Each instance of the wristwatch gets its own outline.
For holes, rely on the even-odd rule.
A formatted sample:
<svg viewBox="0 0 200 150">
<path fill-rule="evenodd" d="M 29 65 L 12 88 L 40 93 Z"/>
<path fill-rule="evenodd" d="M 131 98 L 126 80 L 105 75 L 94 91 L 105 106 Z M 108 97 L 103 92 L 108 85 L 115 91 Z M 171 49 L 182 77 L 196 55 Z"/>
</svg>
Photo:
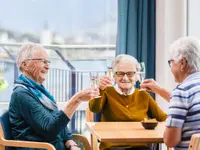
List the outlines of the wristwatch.
<svg viewBox="0 0 200 150">
<path fill-rule="evenodd" d="M 71 149 L 73 147 L 80 147 L 76 144 L 72 144 L 70 145 L 69 145 L 68 149 Z"/>
</svg>

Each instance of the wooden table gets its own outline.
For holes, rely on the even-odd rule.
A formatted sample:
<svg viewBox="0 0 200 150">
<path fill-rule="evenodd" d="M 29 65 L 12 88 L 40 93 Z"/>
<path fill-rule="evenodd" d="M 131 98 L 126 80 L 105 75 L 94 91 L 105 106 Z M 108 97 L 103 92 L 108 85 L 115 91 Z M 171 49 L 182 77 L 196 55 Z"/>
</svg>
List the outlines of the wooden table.
<svg viewBox="0 0 200 150">
<path fill-rule="evenodd" d="M 95 140 L 96 142 L 97 140 L 95 139 L 97 139 L 102 142 L 110 142 L 119 143 L 123 142 L 130 143 L 163 143 L 163 135 L 165 128 L 165 124 L 164 122 L 158 123 L 158 126 L 153 130 L 148 130 L 144 129 L 140 122 L 86 122 L 86 126 L 89 131 L 90 132 L 92 137 L 91 140 L 92 149 L 97 149 Z"/>
</svg>

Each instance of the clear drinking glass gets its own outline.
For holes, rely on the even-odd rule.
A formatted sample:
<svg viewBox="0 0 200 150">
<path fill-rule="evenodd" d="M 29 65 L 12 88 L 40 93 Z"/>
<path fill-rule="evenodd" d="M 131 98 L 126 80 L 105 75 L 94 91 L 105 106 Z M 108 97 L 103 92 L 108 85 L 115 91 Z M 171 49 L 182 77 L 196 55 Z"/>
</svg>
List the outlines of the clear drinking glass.
<svg viewBox="0 0 200 150">
<path fill-rule="evenodd" d="M 92 88 L 96 88 L 100 85 L 99 84 L 100 81 L 98 72 L 89 72 L 90 78 L 90 83 Z M 96 97 L 94 98 L 97 98 L 102 97 L 100 96 Z"/>
<path fill-rule="evenodd" d="M 141 62 L 139 63 L 140 67 L 140 72 L 138 72 L 138 79 L 141 84 L 143 81 L 144 81 L 146 73 L 145 64 L 144 62 Z M 139 91 L 142 91 L 147 89 L 141 88 L 140 87 Z"/>
<path fill-rule="evenodd" d="M 98 72 L 90 72 L 90 79 L 91 87 L 94 88 L 98 87 L 99 83 L 99 77 Z"/>
<path fill-rule="evenodd" d="M 107 76 L 112 80 L 112 84 L 108 85 L 110 86 L 113 86 L 114 84 L 113 71 L 112 67 L 108 67 L 107 70 Z"/>
<path fill-rule="evenodd" d="M 113 71 L 112 64 L 112 60 L 106 60 L 107 68 L 107 73 L 106 73 L 108 77 L 112 80 L 112 84 L 109 86 L 113 86 L 114 84 Z"/>
</svg>

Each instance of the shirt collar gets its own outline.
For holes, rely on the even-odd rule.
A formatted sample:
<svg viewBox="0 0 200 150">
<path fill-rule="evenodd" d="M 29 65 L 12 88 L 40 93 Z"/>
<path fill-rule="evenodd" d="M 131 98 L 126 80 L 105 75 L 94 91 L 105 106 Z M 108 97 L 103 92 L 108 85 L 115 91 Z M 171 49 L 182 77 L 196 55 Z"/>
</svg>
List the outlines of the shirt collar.
<svg viewBox="0 0 200 150">
<path fill-rule="evenodd" d="M 122 92 L 120 88 L 119 88 L 117 84 L 116 85 L 115 83 L 114 88 L 118 94 L 119 92 L 120 95 L 129 96 L 127 95 L 132 95 L 133 94 L 135 90 L 134 85 L 132 88 L 130 92 L 128 93 L 130 94 L 126 94 Z"/>
<path fill-rule="evenodd" d="M 191 74 L 182 82 L 184 82 L 193 78 L 199 77 L 200 76 L 200 72 L 196 72 Z"/>
</svg>

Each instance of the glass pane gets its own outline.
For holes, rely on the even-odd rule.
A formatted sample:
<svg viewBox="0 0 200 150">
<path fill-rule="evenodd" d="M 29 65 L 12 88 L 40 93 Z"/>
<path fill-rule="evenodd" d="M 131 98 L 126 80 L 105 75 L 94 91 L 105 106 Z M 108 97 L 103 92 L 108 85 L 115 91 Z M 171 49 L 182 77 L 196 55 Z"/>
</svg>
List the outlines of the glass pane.
<svg viewBox="0 0 200 150">
<path fill-rule="evenodd" d="M 198 0 L 188 0 L 188 19 L 187 17 L 188 25 L 188 35 L 193 36 L 199 38 L 200 38 L 200 29 L 199 31 L 200 24 L 200 20 L 198 19 L 200 14 L 200 1 Z"/>
</svg>

